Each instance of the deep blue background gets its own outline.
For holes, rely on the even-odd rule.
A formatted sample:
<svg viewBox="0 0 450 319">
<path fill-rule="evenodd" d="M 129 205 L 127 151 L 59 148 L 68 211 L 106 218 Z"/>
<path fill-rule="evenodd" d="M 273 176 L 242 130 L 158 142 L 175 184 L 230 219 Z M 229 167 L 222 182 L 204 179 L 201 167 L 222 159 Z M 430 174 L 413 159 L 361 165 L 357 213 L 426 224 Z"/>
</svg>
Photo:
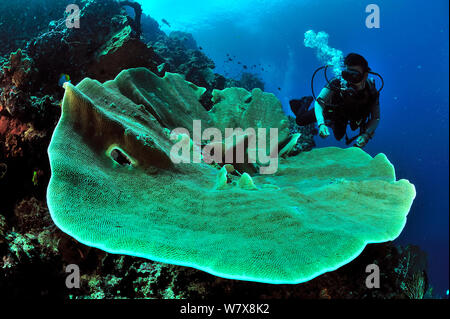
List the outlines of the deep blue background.
<svg viewBox="0 0 450 319">
<path fill-rule="evenodd" d="M 257 69 L 266 84 L 266 91 L 276 94 L 282 102 L 285 109 L 289 113 L 288 99 L 310 95 L 310 79 L 313 72 L 322 63 L 316 58 L 314 49 L 305 48 L 303 44 L 304 32 L 310 29 L 327 32 L 330 36 L 330 46 L 346 52 L 356 52 L 365 56 L 373 70 L 383 74 L 386 84 L 380 99 L 382 119 L 375 137 L 365 149 L 369 154 L 385 153 L 396 168 L 397 177 L 407 179 L 416 185 L 417 195 L 409 215 L 407 225 L 397 242 L 404 244 L 417 244 L 429 254 L 429 272 L 434 293 L 443 296 L 448 288 L 449 258 L 449 128 L 449 94 L 448 90 L 449 70 L 449 44 L 448 0 L 421 1 L 391 0 L 339 0 L 302 1 L 298 0 L 270 1 L 236 0 L 222 1 L 147 1 L 143 0 L 145 11 L 159 20 L 165 18 L 172 23 L 172 28 L 192 32 L 198 43 L 217 64 L 216 72 L 238 77 L 243 70 L 241 65 L 225 63 L 227 53 L 236 56 L 236 60 L 250 66 L 261 63 L 265 70 Z M 365 27 L 365 7 L 371 3 L 377 4 L 381 11 L 381 29 L 369 29 Z M 343 145 L 330 138 L 326 140 L 317 139 L 318 146 Z M 317 80 L 318 92 L 323 82 L 320 75 Z M 171 29 L 166 26 L 162 29 L 168 33 Z"/>
</svg>

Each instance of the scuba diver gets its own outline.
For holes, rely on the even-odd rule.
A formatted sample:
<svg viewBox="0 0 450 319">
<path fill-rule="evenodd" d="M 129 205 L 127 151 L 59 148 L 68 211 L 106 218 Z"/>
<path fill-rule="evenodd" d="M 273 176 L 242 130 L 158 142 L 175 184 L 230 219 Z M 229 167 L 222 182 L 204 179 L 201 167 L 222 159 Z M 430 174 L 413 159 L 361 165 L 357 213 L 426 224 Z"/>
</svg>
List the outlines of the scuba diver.
<svg viewBox="0 0 450 319">
<path fill-rule="evenodd" d="M 317 121 L 320 137 L 325 138 L 330 135 L 329 128 L 332 128 L 336 140 L 340 140 L 345 136 L 347 146 L 356 140 L 354 146 L 362 148 L 366 145 L 373 136 L 380 120 L 379 94 L 384 86 L 383 78 L 378 74 L 371 71 L 365 58 L 358 54 L 354 53 L 349 53 L 344 60 L 344 68 L 341 73 L 342 78 L 335 78 L 329 81 L 326 72 L 329 65 L 323 66 L 316 70 L 312 78 L 311 85 L 313 98 L 289 101 L 291 108 L 296 117 L 296 121 L 299 126 L 305 126 Z M 317 99 L 314 93 L 313 81 L 316 73 L 323 68 L 327 84 L 322 90 Z M 383 83 L 380 90 L 376 89 L 374 79 L 368 79 L 369 73 L 379 76 Z M 349 138 L 346 132 L 348 124 L 353 132 L 359 128 L 359 134 L 351 138 Z M 310 103 L 315 100 L 315 108 L 308 110 Z"/>
</svg>

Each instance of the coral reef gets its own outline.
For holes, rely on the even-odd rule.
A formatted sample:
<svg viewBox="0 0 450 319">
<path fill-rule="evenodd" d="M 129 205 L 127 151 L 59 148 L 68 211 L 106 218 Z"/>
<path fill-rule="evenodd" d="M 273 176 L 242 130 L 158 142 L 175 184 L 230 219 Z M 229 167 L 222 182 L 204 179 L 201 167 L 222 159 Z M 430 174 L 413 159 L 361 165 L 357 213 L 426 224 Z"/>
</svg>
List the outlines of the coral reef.
<svg viewBox="0 0 450 319">
<path fill-rule="evenodd" d="M 69 74 L 73 81 L 79 81 L 83 78 L 90 75 L 88 66 L 94 62 L 96 57 L 105 50 L 104 45 L 109 42 L 113 44 L 115 41 L 109 40 L 121 33 L 119 32 L 128 26 L 131 30 L 132 21 L 122 14 L 124 10 L 116 0 L 103 0 L 101 1 L 83 1 L 80 12 L 81 28 L 66 28 L 65 17 L 51 23 L 46 31 L 40 34 L 28 42 L 26 46 L 27 54 L 34 60 L 34 64 L 41 74 L 44 73 L 46 77 L 45 81 L 40 83 L 42 89 L 49 92 L 53 92 L 58 89 L 58 81 L 60 74 L 64 73 Z M 128 41 L 122 41 L 126 44 Z"/>
<path fill-rule="evenodd" d="M 308 151 L 312 150 L 316 145 L 314 141 L 314 136 L 316 136 L 318 132 L 314 124 L 311 124 L 307 126 L 298 126 L 294 117 L 289 116 L 289 126 L 291 135 L 300 134 L 300 136 L 297 143 L 289 153 L 290 156 L 295 156 L 301 152 Z"/>
<path fill-rule="evenodd" d="M 185 75 L 185 79 L 199 86 L 206 88 L 206 91 L 201 100 L 202 105 L 208 110 L 213 106 L 212 100 L 212 91 L 216 89 L 220 90 L 231 87 L 241 87 L 249 91 L 258 88 L 264 91 L 264 83 L 256 75 L 246 72 L 243 73 L 240 80 L 228 79 L 221 75 L 213 72 L 215 65 L 199 48 L 195 40 L 191 34 L 174 30 L 169 36 L 162 35 L 155 31 L 152 36 L 146 36 L 155 40 L 149 42 L 149 44 L 159 56 L 164 57 L 164 62 L 160 66 L 159 74 L 164 76 L 164 72 L 172 72 Z"/>
<path fill-rule="evenodd" d="M 0 43 L 3 43 L 0 47 L 0 55 L 5 55 L 24 47 L 29 40 L 43 32 L 48 28 L 49 22 L 60 18 L 66 7 L 70 3 L 80 4 L 79 0 L 64 1 L 58 0 L 44 0 L 38 1 L 18 0 L 12 1 L 0 1 L 0 12 L 2 12 L 0 19 Z"/>
<path fill-rule="evenodd" d="M 0 215 L 0 253 L 2 257 L 0 261 L 0 294 L 1 298 L 22 297 L 32 297 L 47 296 L 55 298 L 64 298 L 64 275 L 62 271 L 61 253 L 58 248 L 58 240 L 67 236 L 57 229 L 50 218 L 45 201 L 40 201 L 32 197 L 19 202 L 14 209 L 14 214 L 6 224 L 5 217 Z"/>
<path fill-rule="evenodd" d="M 224 89 L 225 79 L 221 76 L 212 72 L 215 67 L 214 62 L 207 57 L 203 52 L 199 50 L 195 41 L 191 34 L 176 31 L 167 36 L 158 36 L 156 41 L 149 43 L 158 55 L 164 58 L 164 62 L 160 66 L 159 72 L 161 76 L 168 72 L 178 73 L 184 75 L 186 80 L 198 85 L 207 89 L 201 101 L 205 108 L 209 110 L 212 106 L 211 99 L 212 89 Z"/>
<path fill-rule="evenodd" d="M 404 248 L 399 248 L 400 259 L 399 257 L 400 264 L 394 270 L 398 276 L 397 279 L 398 284 L 406 296 L 410 299 L 423 299 L 428 294 L 430 294 L 427 275 L 427 256 L 418 246 L 410 245 Z"/>
<path fill-rule="evenodd" d="M 145 13 L 141 19 L 141 42 L 139 37 L 134 10 L 113 0 L 49 0 L 35 1 L 17 0 L 0 2 L 0 42 L 0 182 L 1 205 L 0 210 L 0 297 L 40 298 L 191 298 L 200 299 L 224 297 L 283 298 L 409 298 L 425 296 L 423 292 L 426 285 L 426 268 L 413 266 L 421 252 L 408 246 L 399 250 L 390 243 L 368 245 L 359 257 L 335 271 L 326 273 L 302 285 L 272 285 L 224 279 L 195 269 L 155 262 L 135 257 L 111 254 L 82 244 L 58 229 L 51 218 L 46 201 L 46 191 L 50 176 L 50 169 L 47 148 L 61 112 L 60 103 L 63 93 L 57 82 L 61 74 L 68 74 L 74 84 L 88 76 L 103 81 L 112 80 L 123 69 L 143 66 L 162 77 L 167 72 L 181 73 L 188 80 L 207 89 L 202 96 L 201 103 L 209 111 L 213 106 L 213 91 L 237 86 L 247 89 L 264 88 L 264 83 L 254 75 L 246 74 L 238 82 L 213 72 L 214 64 L 197 46 L 190 34 L 175 32 L 168 36 L 160 30 L 157 22 Z M 295 133 L 302 133 L 289 155 L 312 149 L 314 128 L 300 128 L 289 118 L 289 140 Z M 69 2 L 80 5 L 83 31 L 65 28 L 64 9 Z M 367 289 L 363 283 L 367 275 L 364 271 L 367 264 L 379 264 L 382 272 L 382 289 Z M 70 263 L 81 266 L 81 289 L 69 289 L 65 286 L 66 268 Z M 236 171 L 227 173 L 227 184 L 237 180 Z M 256 187 L 262 185 L 255 180 Z M 127 51 L 135 54 L 126 55 Z"/>
<path fill-rule="evenodd" d="M 126 6 L 131 7 L 134 11 L 134 17 L 133 22 L 131 25 L 132 28 L 134 33 L 133 36 L 138 39 L 140 39 L 142 33 L 141 22 L 142 15 L 143 11 L 141 6 L 138 2 L 130 1 L 119 1 L 119 5 L 122 6 Z"/>
<path fill-rule="evenodd" d="M 126 65 L 131 68 L 134 67 L 146 67 L 154 72 L 158 72 L 158 66 L 164 61 L 153 50 L 134 36 L 133 33 L 134 32 L 130 26 L 126 26 L 117 33 L 112 35 L 109 41 L 108 41 L 101 47 L 95 53 L 91 64 L 87 68 L 87 75 L 100 81 L 104 81 L 112 79 L 123 69 L 123 65 Z M 134 53 L 130 58 L 130 52 Z"/>
<path fill-rule="evenodd" d="M 229 83 L 229 87 L 234 86 L 245 88 L 247 90 L 251 90 L 255 88 L 260 88 L 258 89 L 264 90 L 264 82 L 254 74 L 246 72 L 242 73 L 241 78 L 238 82 L 231 85 Z"/>
<path fill-rule="evenodd" d="M 161 31 L 160 27 L 157 21 L 150 16 L 144 13 L 143 14 L 141 20 L 143 41 L 146 43 L 153 43 L 158 41 L 158 40 L 166 38 L 168 36 L 162 31 Z"/>
<path fill-rule="evenodd" d="M 297 133 L 301 134 L 299 139 L 297 140 L 297 144 L 293 147 L 289 154 L 293 157 L 303 151 L 310 151 L 316 146 L 314 141 L 314 137 L 318 132 L 316 128 L 314 123 L 306 126 L 299 126 L 296 122 L 294 117 L 289 116 L 289 124 L 290 130 L 292 135 Z M 299 100 L 292 101 L 289 103 L 299 103 L 303 107 L 309 108 L 314 99 L 312 96 L 306 96 Z"/>
<path fill-rule="evenodd" d="M 0 111 L 4 109 L 12 116 L 23 116 L 26 112 L 27 103 L 30 97 L 28 92 L 24 92 L 24 88 L 28 89 L 34 81 L 33 77 L 37 73 L 37 69 L 33 68 L 33 60 L 24 54 L 20 48 L 15 52 L 10 54 L 9 59 L 2 63 L 0 78 L 1 89 L 0 90 Z"/>
</svg>

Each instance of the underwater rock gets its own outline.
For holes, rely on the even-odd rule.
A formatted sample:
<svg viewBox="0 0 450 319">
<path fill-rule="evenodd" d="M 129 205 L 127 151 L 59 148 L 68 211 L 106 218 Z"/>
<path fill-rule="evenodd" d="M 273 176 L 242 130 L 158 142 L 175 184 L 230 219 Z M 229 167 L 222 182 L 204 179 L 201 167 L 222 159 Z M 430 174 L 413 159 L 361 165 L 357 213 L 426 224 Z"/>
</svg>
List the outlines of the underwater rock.
<svg viewBox="0 0 450 319">
<path fill-rule="evenodd" d="M 0 296 L 4 298 L 32 296 L 50 296 L 54 298 L 60 298 L 64 297 L 63 288 L 60 284 L 65 277 L 58 249 L 59 236 L 65 235 L 57 229 L 51 220 L 45 201 L 40 201 L 33 197 L 21 201 L 14 209 L 14 217 L 6 218 L 0 214 Z M 24 291 L 24 285 L 30 288 Z M 9 227 L 6 227 L 6 220 Z M 15 222 L 19 219 L 19 224 Z"/>
<path fill-rule="evenodd" d="M 160 29 L 158 22 L 150 16 L 144 13 L 141 20 L 142 30 L 143 34 L 142 35 L 145 43 L 152 43 L 158 41 L 162 39 L 167 38 L 167 35 L 162 31 Z"/>
<path fill-rule="evenodd" d="M 0 179 L 1 179 L 6 175 L 7 171 L 7 165 L 4 163 L 0 163 Z"/>
<path fill-rule="evenodd" d="M 44 120 L 52 126 L 53 126 L 56 121 L 55 111 L 44 113 L 43 108 L 45 107 L 49 107 L 48 104 L 43 103 L 41 98 L 36 102 L 33 96 L 27 109 L 31 113 L 27 116 L 34 115 L 34 122 L 38 124 L 36 128 L 31 121 L 24 121 L 8 116 L 0 116 L 0 139 L 3 150 L 2 157 L 7 158 L 15 158 L 24 155 L 24 148 L 31 150 L 43 145 L 39 141 L 43 139 L 49 135 L 47 131 L 40 128 Z M 49 115 L 48 119 L 39 118 L 37 116 Z M 52 103 L 51 106 L 56 108 Z M 44 101 L 48 101 L 45 97 Z"/>
<path fill-rule="evenodd" d="M 12 116 L 24 116 L 26 112 L 26 108 L 28 104 L 29 96 L 28 90 L 32 85 L 37 71 L 34 67 L 33 62 L 20 48 L 15 52 L 11 53 L 8 60 L 5 60 L 0 69 L 0 111 L 4 109 Z"/>
<path fill-rule="evenodd" d="M 27 56 L 23 53 L 21 49 L 18 49 L 17 51 L 10 54 L 9 61 L 2 65 L 2 80 L 5 81 L 5 78 L 9 78 L 12 85 L 13 86 L 18 89 L 24 89 L 25 86 L 30 86 L 31 82 L 31 74 L 33 65 L 33 61 Z"/>
<path fill-rule="evenodd" d="M 186 63 L 180 64 L 177 69 L 177 73 L 180 73 L 185 75 L 186 80 L 191 82 L 199 86 L 205 87 L 207 89 L 212 89 L 212 84 L 215 80 L 215 76 L 212 70 L 216 67 L 213 62 L 208 58 L 202 52 L 197 50 L 192 52 L 189 59 Z"/>
<path fill-rule="evenodd" d="M 7 194 L 2 201 L 2 207 L 6 215 L 12 213 L 12 209 L 17 200 L 22 200 L 25 196 L 36 195 L 45 196 L 46 186 L 50 176 L 50 169 L 48 163 L 48 158 L 45 152 L 51 137 L 52 130 L 56 124 L 60 110 L 56 106 L 52 97 L 46 96 L 39 98 L 31 95 L 25 105 L 25 114 L 20 116 L 24 118 L 19 120 L 19 113 L 15 118 L 5 111 L 0 114 L 0 162 L 7 166 L 7 172 L 0 180 L 0 194 Z M 37 176 L 33 175 L 35 171 Z"/>
<path fill-rule="evenodd" d="M 285 157 L 289 155 L 297 144 L 299 139 L 301 136 L 301 134 L 300 133 L 296 133 L 292 135 L 291 139 L 282 149 L 279 153 L 280 158 L 281 157 Z"/>
<path fill-rule="evenodd" d="M 161 68 L 159 75 L 163 76 L 166 71 L 183 74 L 186 80 L 191 82 L 198 86 L 204 87 L 206 91 L 201 100 L 201 104 L 205 107 L 206 110 L 210 110 L 212 106 L 211 99 L 213 89 L 221 89 L 225 88 L 226 79 L 222 76 L 214 73 L 213 70 L 215 66 L 214 62 L 210 59 L 201 51 L 197 47 L 197 45 L 191 34 L 182 32 L 172 32 L 170 36 L 158 36 L 156 41 L 149 42 L 155 53 L 164 59 L 164 68 Z"/>
<path fill-rule="evenodd" d="M 58 79 L 62 73 L 69 74 L 73 81 L 78 81 L 86 76 L 86 69 L 94 61 L 96 51 L 106 43 L 111 36 L 116 34 L 121 30 L 130 25 L 131 21 L 123 15 L 124 11 L 116 0 L 103 0 L 101 1 L 84 1 L 80 5 L 80 20 L 82 24 L 81 28 L 67 28 L 65 22 L 65 17 L 61 17 L 59 20 L 55 21 L 53 26 L 28 42 L 26 48 L 26 52 L 35 61 L 35 66 L 46 79 L 41 83 L 42 89 L 48 92 L 52 92 L 58 89 Z"/>
<path fill-rule="evenodd" d="M 131 26 L 133 30 L 133 35 L 132 33 L 133 38 L 135 38 L 140 39 L 142 32 L 141 23 L 141 19 L 143 11 L 141 6 L 142 5 L 137 2 L 131 1 L 119 1 L 119 5 L 131 7 L 134 11 L 134 18 L 132 24 L 131 22 Z"/>
<path fill-rule="evenodd" d="M 37 128 L 44 128 L 49 122 L 53 126 L 58 116 L 56 100 L 52 96 L 44 95 L 39 91 L 35 82 L 39 76 L 39 72 L 34 66 L 34 61 L 20 49 L 10 55 L 9 59 L 4 61 L 0 69 L 0 111 L 5 110 L 5 117 L 1 116 L 0 134 L 4 134 L 6 122 L 14 123 L 19 120 L 23 122 L 33 122 Z M 36 89 L 38 96 L 31 95 Z M 20 134 L 13 130 L 11 134 Z M 9 119 L 5 118 L 8 114 Z"/>
<path fill-rule="evenodd" d="M 300 134 L 300 136 L 296 144 L 289 153 L 288 156 L 294 156 L 302 152 L 308 151 L 312 150 L 316 146 L 314 138 L 318 133 L 317 129 L 314 123 L 306 126 L 299 126 L 296 122 L 295 118 L 291 116 L 288 116 L 289 122 L 289 128 L 291 135 Z"/>
<path fill-rule="evenodd" d="M 52 224 L 51 221 L 47 206 L 44 202 L 38 200 L 34 197 L 30 197 L 32 198 L 21 200 L 16 206 L 14 210 L 14 217 L 15 215 L 16 224 L 20 230 L 26 233 L 31 233 L 38 234 L 47 227 Z"/>
<path fill-rule="evenodd" d="M 428 292 L 429 287 L 427 274 L 428 268 L 427 256 L 425 252 L 420 249 L 420 247 L 413 245 L 409 245 L 405 247 L 398 247 L 399 259 L 398 257 L 399 263 L 394 270 L 397 275 L 397 283 L 405 295 L 410 299 L 423 299 Z"/>
<path fill-rule="evenodd" d="M 415 194 L 414 186 L 405 180 L 396 181 L 394 168 L 382 153 L 373 158 L 360 149 L 325 148 L 302 153 L 281 162 L 275 175 L 253 175 L 254 185 L 273 184 L 280 189 L 261 188 L 250 191 L 235 187 L 218 191 L 214 188 L 217 168 L 204 163 L 171 163 L 169 154 L 172 144 L 163 128 L 184 127 L 191 131 L 193 118 L 208 122 L 208 114 L 198 102 L 203 90 L 185 81 L 179 75 L 167 74 L 162 80 L 143 68 L 123 71 L 115 80 L 103 84 L 86 78 L 76 87 L 67 84 L 63 105 L 63 112 L 49 147 L 52 177 L 48 187 L 48 204 L 52 218 L 58 227 L 81 242 L 108 252 L 126 254 L 197 268 L 220 277 L 271 283 L 300 283 L 336 269 L 356 258 L 368 243 L 394 240 L 402 231 Z M 116 164 L 108 155 L 111 144 L 121 148 L 135 164 L 125 167 Z M 147 174 L 146 169 L 153 166 L 160 168 L 157 173 Z M 164 106 L 170 103 L 173 111 Z"/>
<path fill-rule="evenodd" d="M 16 120 L 12 120 L 5 116 L 0 116 L 0 133 L 2 137 L 4 136 L 2 147 L 3 153 L 2 155 L 6 158 L 13 158 L 18 157 L 23 155 L 23 151 L 21 147 L 21 143 L 24 132 L 28 130 L 29 127 L 27 125 Z"/>
<path fill-rule="evenodd" d="M 252 73 L 247 72 L 243 72 L 245 73 L 242 73 L 241 78 L 238 82 L 236 86 L 244 88 L 250 91 L 254 89 L 254 88 L 258 88 L 264 91 L 264 82 L 256 75 Z"/>
<path fill-rule="evenodd" d="M 66 1 L 56 0 L 35 1 L 23 0 L 15 0 L 13 1 L 0 1 L 0 10 L 1 14 L 0 29 L 0 55 L 7 54 L 25 46 L 27 41 L 41 33 L 47 28 L 50 21 L 58 19 L 62 17 L 67 5 Z M 79 0 L 75 0 L 71 3 L 77 3 Z"/>
<path fill-rule="evenodd" d="M 170 72 L 170 65 L 167 63 L 160 63 L 162 64 L 158 65 L 157 70 L 158 75 L 159 75 L 163 76 L 166 72 Z"/>
<path fill-rule="evenodd" d="M 254 90 L 252 89 L 258 88 L 264 91 L 264 86 L 265 88 L 264 82 L 260 79 L 258 75 L 251 73 L 247 72 L 243 72 L 239 80 L 233 79 L 225 78 L 219 82 L 221 87 L 218 87 L 218 89 L 228 88 L 235 87 L 239 87 L 244 88 L 249 91 Z"/>
<path fill-rule="evenodd" d="M 92 63 L 88 68 L 87 73 L 90 76 L 100 81 L 104 81 L 113 79 L 125 68 L 145 67 L 156 73 L 158 70 L 158 65 L 164 61 L 153 51 L 153 49 L 134 37 L 133 32 L 130 26 L 126 26 L 116 34 L 113 34 L 110 39 L 98 50 Z M 133 55 L 129 53 L 133 51 Z"/>
<path fill-rule="evenodd" d="M 0 213 L 0 244 L 4 242 L 5 241 L 5 237 L 7 229 L 7 227 L 6 218 L 2 215 Z"/>
<path fill-rule="evenodd" d="M 332 272 L 327 273 L 300 285 L 269 285 L 262 283 L 223 279 L 192 268 L 176 266 L 123 255 L 106 254 L 97 260 L 92 260 L 91 270 L 83 272 L 80 289 L 73 291 L 65 291 L 69 298 L 83 299 L 90 298 L 96 299 L 131 298 L 178 298 L 197 299 L 230 297 L 235 298 L 252 298 L 264 300 L 271 299 L 318 299 L 322 298 L 339 299 L 409 299 L 403 292 L 398 283 L 395 270 L 399 265 L 401 256 L 398 252 L 408 248 L 397 247 L 389 243 L 369 244 L 360 256 L 348 264 Z M 368 275 L 365 271 L 368 264 L 380 264 L 380 279 L 383 283 L 379 289 L 368 289 L 364 283 Z M 94 263 L 101 272 L 94 268 Z"/>
<path fill-rule="evenodd" d="M 196 51 L 199 50 L 198 46 L 192 34 L 186 32 L 178 31 L 172 31 L 169 36 L 170 40 L 172 40 L 176 42 L 181 46 L 182 46 L 188 50 Z"/>
</svg>

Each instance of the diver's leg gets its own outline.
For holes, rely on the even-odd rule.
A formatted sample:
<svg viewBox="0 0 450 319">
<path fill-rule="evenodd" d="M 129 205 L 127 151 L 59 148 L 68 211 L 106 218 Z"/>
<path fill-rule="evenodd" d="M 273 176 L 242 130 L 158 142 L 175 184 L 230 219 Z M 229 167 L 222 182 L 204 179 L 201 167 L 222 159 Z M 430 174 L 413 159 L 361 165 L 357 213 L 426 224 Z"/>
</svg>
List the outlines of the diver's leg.
<svg viewBox="0 0 450 319">
<path fill-rule="evenodd" d="M 340 141 L 344 136 L 346 133 L 347 124 L 342 122 L 337 121 L 339 122 L 334 122 L 332 127 L 333 129 L 333 133 L 336 139 L 336 140 Z"/>
</svg>

